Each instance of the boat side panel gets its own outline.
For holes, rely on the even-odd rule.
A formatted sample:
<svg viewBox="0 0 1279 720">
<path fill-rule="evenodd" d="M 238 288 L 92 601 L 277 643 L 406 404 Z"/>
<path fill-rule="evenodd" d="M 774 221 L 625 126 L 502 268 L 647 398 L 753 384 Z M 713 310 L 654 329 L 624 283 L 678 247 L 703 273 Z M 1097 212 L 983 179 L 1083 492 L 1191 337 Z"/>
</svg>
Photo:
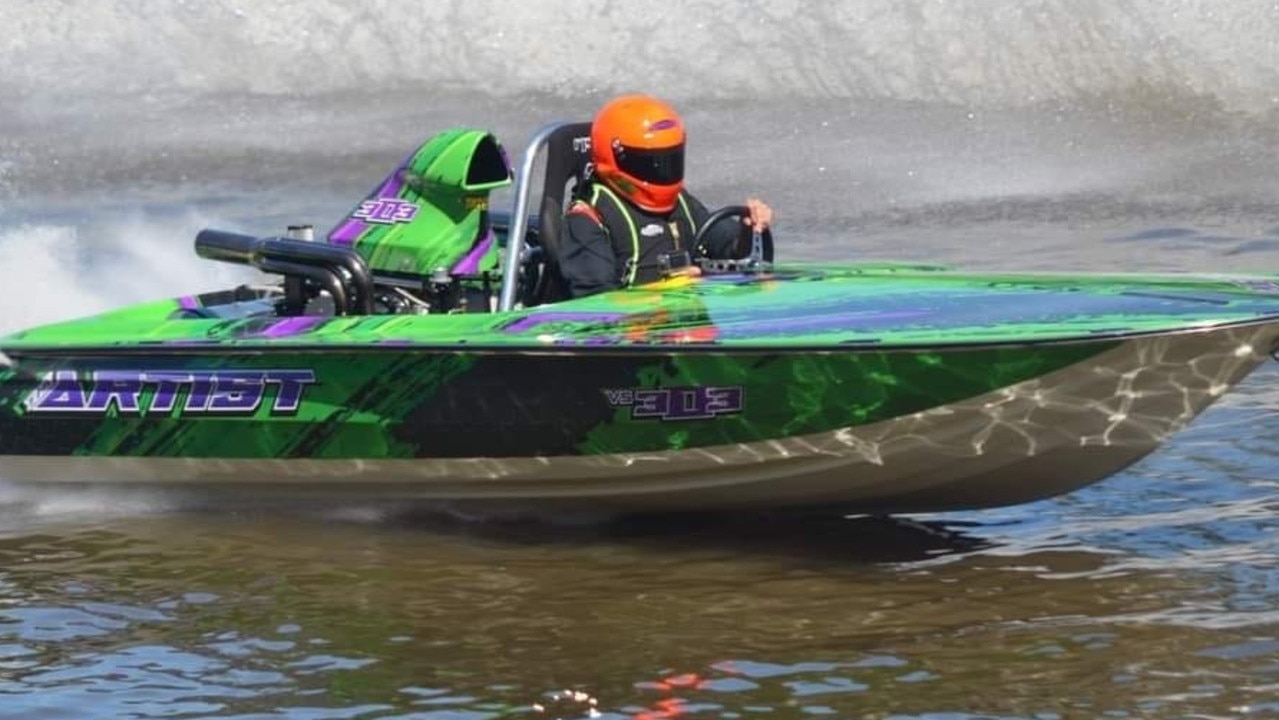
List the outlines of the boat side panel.
<svg viewBox="0 0 1279 720">
<path fill-rule="evenodd" d="M 1115 345 L 1108 342 L 946 352 L 879 352 L 581 356 L 370 352 L 199 356 L 115 356 L 42 361 L 33 357 L 0 373 L 0 454 L 220 458 L 427 458 L 589 456 L 631 452 L 657 452 L 769 440 L 876 423 L 980 395 L 1087 360 Z"/>
<path fill-rule="evenodd" d="M 0 456 L 0 477 L 26 483 L 182 484 L 208 491 L 275 493 L 292 499 L 309 492 L 342 496 L 426 499 L 491 511 L 568 510 L 613 511 L 696 510 L 744 508 L 820 507 L 829 512 L 926 512 L 987 507 L 1050 497 L 1098 481 L 1148 454 L 1267 358 L 1279 326 L 1142 338 L 1054 372 L 923 412 L 812 435 L 682 450 L 550 457 L 381 459 Z"/>
</svg>

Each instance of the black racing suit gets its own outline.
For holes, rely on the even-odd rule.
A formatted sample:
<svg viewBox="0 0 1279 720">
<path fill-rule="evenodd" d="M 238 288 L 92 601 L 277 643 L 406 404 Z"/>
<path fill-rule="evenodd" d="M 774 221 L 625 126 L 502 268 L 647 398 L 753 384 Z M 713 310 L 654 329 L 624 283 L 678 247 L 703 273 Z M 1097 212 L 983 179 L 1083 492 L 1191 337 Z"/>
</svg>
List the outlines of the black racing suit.
<svg viewBox="0 0 1279 720">
<path fill-rule="evenodd" d="M 699 248 L 693 246 L 697 231 L 710 213 L 702 203 L 686 192 L 681 192 L 674 208 L 669 213 L 650 213 L 627 201 L 603 183 L 591 181 L 566 212 L 560 251 L 560 271 L 573 298 L 604 291 L 650 282 L 661 278 L 660 255 L 686 251 L 693 257 L 728 259 L 736 256 L 742 225 L 734 222 L 717 222 Z"/>
</svg>

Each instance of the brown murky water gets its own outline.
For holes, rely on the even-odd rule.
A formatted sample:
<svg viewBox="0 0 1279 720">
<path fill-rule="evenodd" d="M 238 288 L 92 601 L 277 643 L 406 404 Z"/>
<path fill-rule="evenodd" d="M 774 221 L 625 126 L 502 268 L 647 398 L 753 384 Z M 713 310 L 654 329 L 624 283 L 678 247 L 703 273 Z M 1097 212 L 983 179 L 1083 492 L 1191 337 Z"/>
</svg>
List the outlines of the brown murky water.
<svg viewBox="0 0 1279 720">
<path fill-rule="evenodd" d="M 874 518 L 694 517 L 653 520 L 458 518 L 433 507 L 270 507 L 251 497 L 219 502 L 181 495 L 37 494 L 8 488 L 0 528 L 0 718 L 406 718 L 440 720 L 516 717 L 696 718 L 771 717 L 917 718 L 1264 717 L 1279 713 L 1279 579 L 1273 438 L 1279 430 L 1276 368 L 1265 369 L 1165 450 L 1122 476 L 1062 499 L 998 511 L 907 520 Z"/>
</svg>

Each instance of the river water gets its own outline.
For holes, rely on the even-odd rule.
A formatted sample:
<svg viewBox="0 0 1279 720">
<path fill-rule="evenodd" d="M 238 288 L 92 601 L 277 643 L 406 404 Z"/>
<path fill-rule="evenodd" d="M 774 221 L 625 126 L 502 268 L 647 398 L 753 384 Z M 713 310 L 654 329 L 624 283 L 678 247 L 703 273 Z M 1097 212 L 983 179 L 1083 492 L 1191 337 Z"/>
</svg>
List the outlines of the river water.
<svg viewBox="0 0 1279 720">
<path fill-rule="evenodd" d="M 299 220 L 327 228 L 426 134 L 461 123 L 495 130 L 514 156 L 543 121 L 585 118 L 608 93 L 641 88 L 671 97 L 691 125 L 689 184 L 712 207 L 759 193 L 776 208 L 779 256 L 802 259 L 918 259 L 995 269 L 1279 272 L 1279 4 L 1254 0 L 1019 1 L 853 0 L 818 9 L 783 0 L 692 0 L 676 9 L 485 0 L 405 6 L 384 2 L 45 2 L 5 0 L 0 62 L 0 331 L 240 280 L 235 268 L 195 260 L 190 240 L 204 226 L 271 235 Z M 365 500 L 340 505 L 157 492 L 46 492 L 0 484 L 0 719 L 125 718 L 401 719 L 570 718 L 1234 718 L 1279 716 L 1279 365 L 1266 365 L 1153 456 L 1102 483 L 1053 500 L 991 511 L 897 518 L 686 517 L 640 520 L 600 517 L 491 517 Z"/>
</svg>

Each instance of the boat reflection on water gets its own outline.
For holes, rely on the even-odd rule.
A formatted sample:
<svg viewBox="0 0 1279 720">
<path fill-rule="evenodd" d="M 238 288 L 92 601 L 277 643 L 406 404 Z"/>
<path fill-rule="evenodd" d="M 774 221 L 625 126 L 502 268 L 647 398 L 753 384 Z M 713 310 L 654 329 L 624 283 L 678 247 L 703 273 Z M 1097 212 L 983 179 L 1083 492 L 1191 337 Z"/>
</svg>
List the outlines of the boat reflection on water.
<svg viewBox="0 0 1279 720">
<path fill-rule="evenodd" d="M 1105 708 L 1130 706 L 1126 698 L 1166 695 L 1185 673 L 1249 673 L 1254 662 L 1228 649 L 1255 636 L 1256 627 L 1201 627 L 1193 606 L 1222 601 L 1193 566 L 1177 573 L 1136 565 L 1112 550 L 1088 550 L 1086 537 L 1045 528 L 1043 538 L 1016 538 L 1020 528 L 978 523 L 791 516 L 693 516 L 566 525 L 554 518 L 511 520 L 447 517 L 429 509 L 273 508 L 247 496 L 240 508 L 217 506 L 98 514 L 42 500 L 44 523 L 0 538 L 5 569 L 0 585 L 10 699 L 79 708 L 92 692 L 111 691 L 106 711 L 169 712 L 213 701 L 227 716 L 275 709 L 287 716 L 322 705 L 335 713 L 383 706 L 380 717 L 432 711 L 543 717 L 586 717 L 590 711 L 650 719 L 771 708 L 776 711 L 849 713 L 877 702 L 898 712 L 940 711 L 959 699 L 1001 716 L 1033 717 L 1052 688 L 1071 687 L 1070 702 Z M 978 698 L 979 674 L 993 662 L 1019 682 Z M 1201 702 L 1210 708 L 1234 700 L 1242 691 L 1223 689 Z M 1188 711 L 1202 701 L 1166 698 L 1163 706 Z M 1098 673 L 1129 676 L 1125 685 L 1094 681 Z"/>
</svg>

